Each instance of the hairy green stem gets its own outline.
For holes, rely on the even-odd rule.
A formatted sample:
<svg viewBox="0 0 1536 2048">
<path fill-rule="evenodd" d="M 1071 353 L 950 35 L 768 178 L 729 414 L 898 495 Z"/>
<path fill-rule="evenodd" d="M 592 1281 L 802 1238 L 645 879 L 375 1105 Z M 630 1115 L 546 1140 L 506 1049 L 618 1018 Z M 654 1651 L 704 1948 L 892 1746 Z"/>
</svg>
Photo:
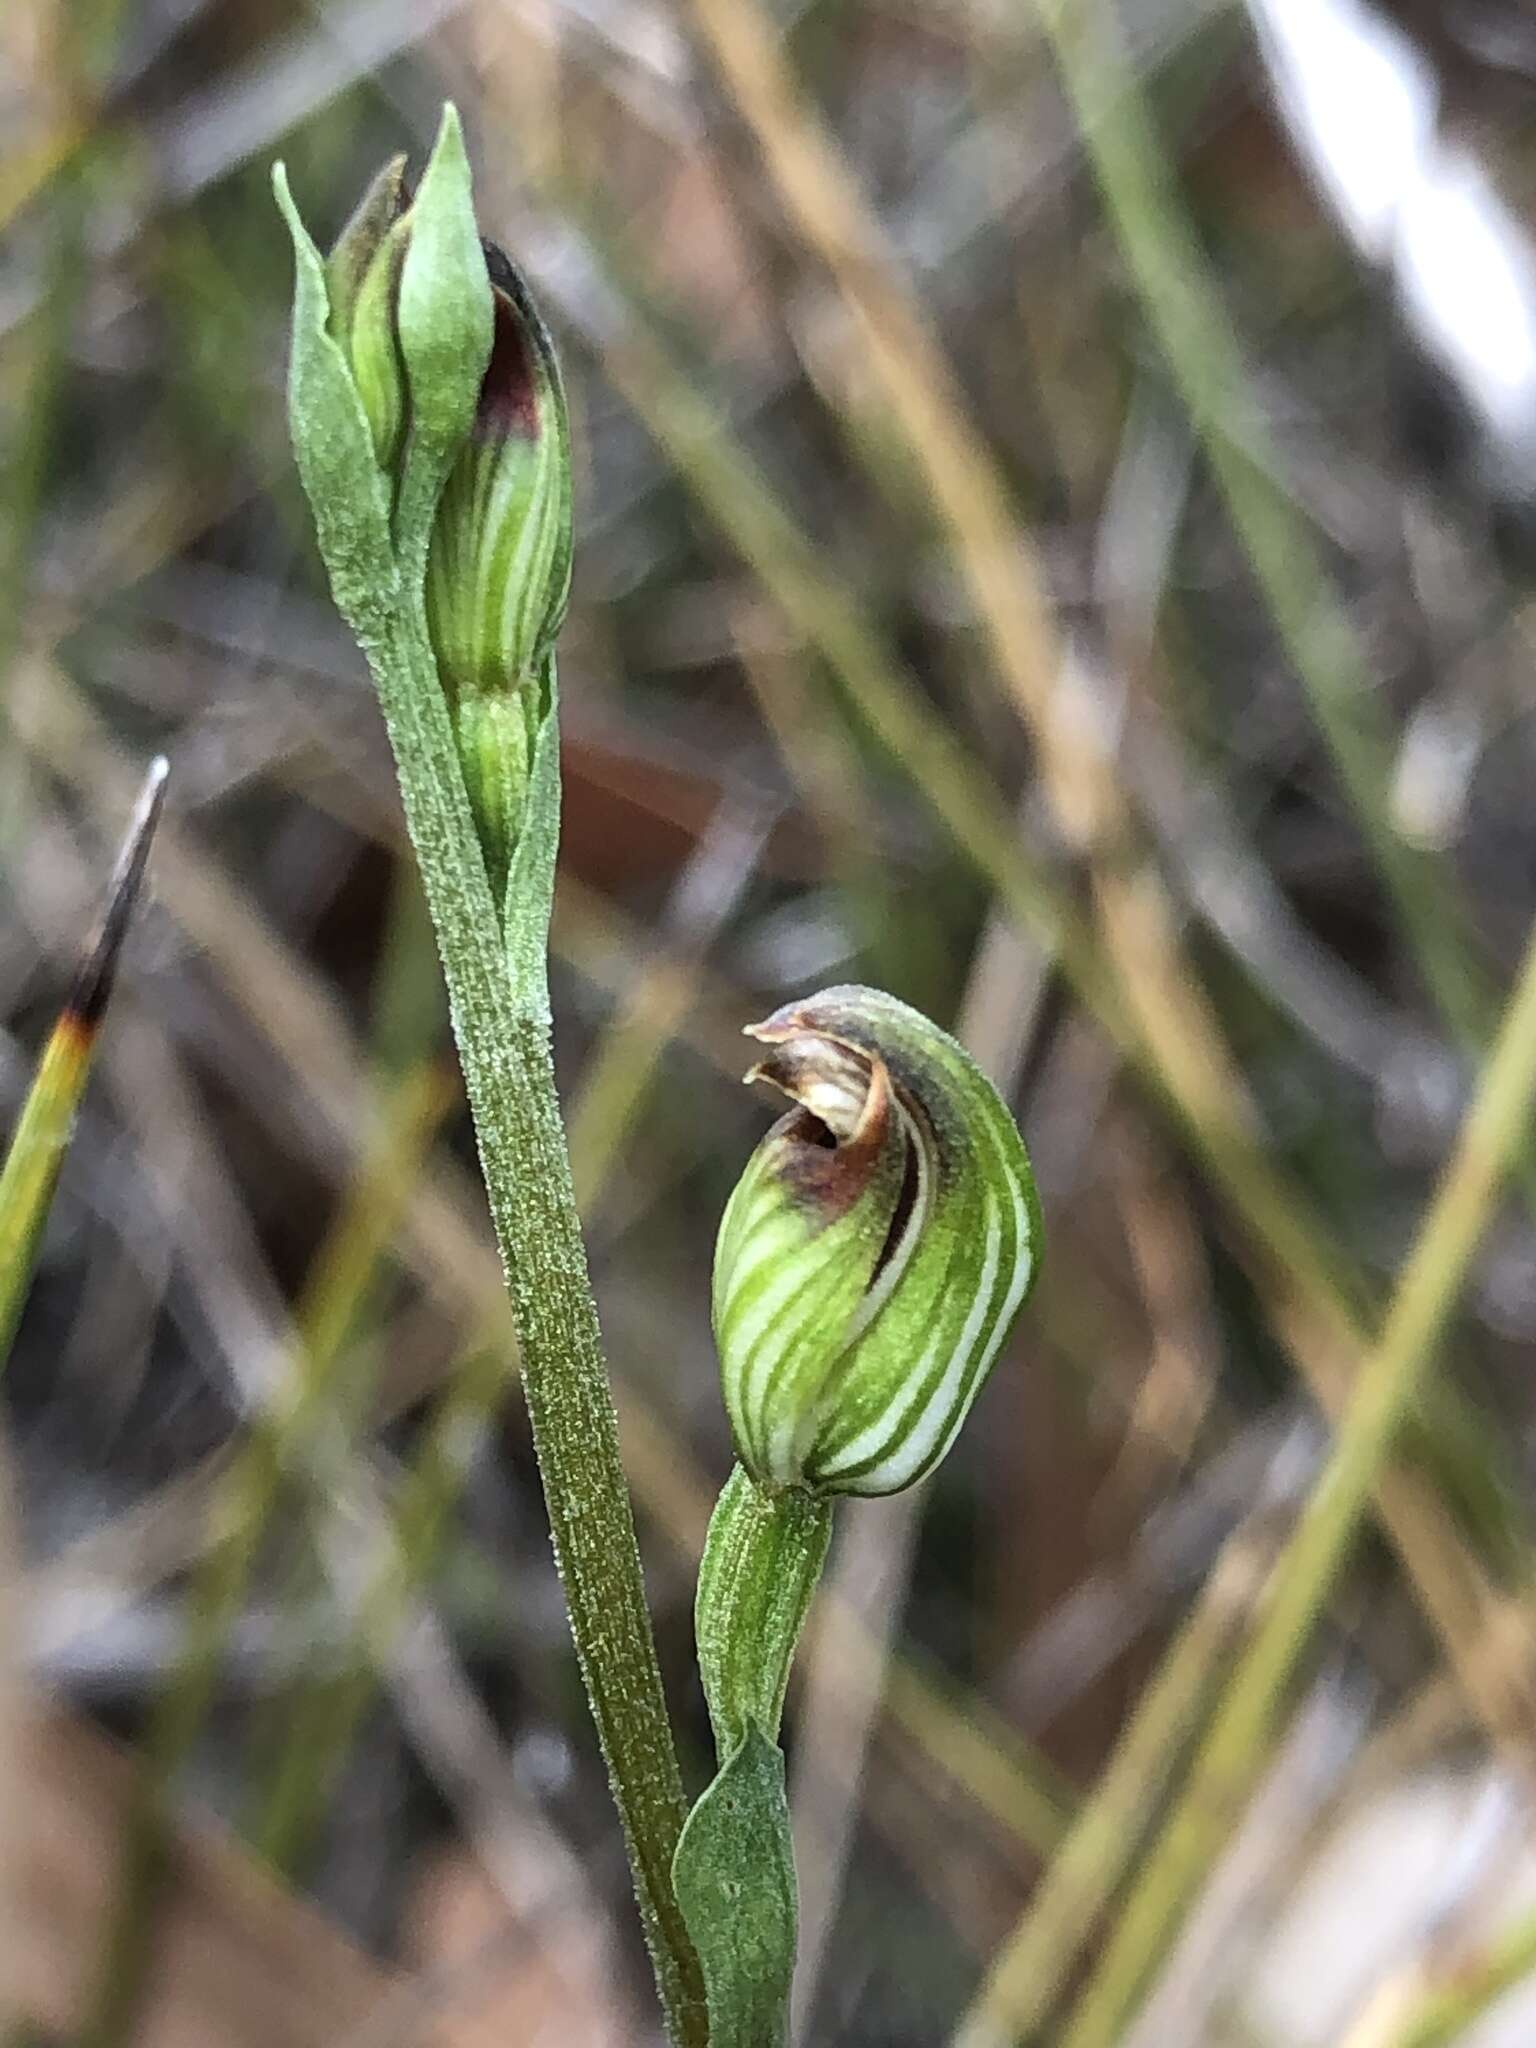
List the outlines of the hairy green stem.
<svg viewBox="0 0 1536 2048">
<path fill-rule="evenodd" d="M 576 1650 L 624 1829 L 641 1916 L 669 2026 L 681 2048 L 701 2048 L 708 2035 L 697 1963 L 672 1892 L 670 1869 L 686 1808 L 646 1604 L 634 1526 L 554 1083 L 542 933 L 514 935 L 509 965 L 421 607 L 419 578 L 405 576 L 408 595 L 375 636 L 364 636 L 396 759 L 405 813 L 436 932 L 495 1231 L 508 1278 L 522 1351 L 524 1385 Z M 513 876 L 547 897 L 558 799 L 553 708 L 542 741 L 545 819 L 527 819 L 528 860 L 546 872 Z"/>
</svg>

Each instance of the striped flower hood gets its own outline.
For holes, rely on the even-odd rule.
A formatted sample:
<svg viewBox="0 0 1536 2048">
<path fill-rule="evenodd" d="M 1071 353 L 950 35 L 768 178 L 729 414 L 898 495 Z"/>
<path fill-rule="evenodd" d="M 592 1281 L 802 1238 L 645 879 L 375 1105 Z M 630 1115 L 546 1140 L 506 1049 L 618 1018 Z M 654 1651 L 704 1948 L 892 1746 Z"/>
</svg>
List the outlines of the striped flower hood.
<svg viewBox="0 0 1536 2048">
<path fill-rule="evenodd" d="M 727 1206 L 716 1246 L 713 1310 L 725 1402 L 742 1465 L 761 1486 L 801 1486 L 814 1493 L 890 1494 L 925 1476 L 945 1454 L 1011 1331 L 1038 1265 L 1042 1224 L 1032 1173 L 1017 1127 L 995 1090 L 959 1045 L 914 1009 L 874 989 L 845 985 L 789 1005 L 748 1031 L 769 1050 L 747 1078 L 771 1081 L 796 1103 L 759 1144 Z"/>
</svg>

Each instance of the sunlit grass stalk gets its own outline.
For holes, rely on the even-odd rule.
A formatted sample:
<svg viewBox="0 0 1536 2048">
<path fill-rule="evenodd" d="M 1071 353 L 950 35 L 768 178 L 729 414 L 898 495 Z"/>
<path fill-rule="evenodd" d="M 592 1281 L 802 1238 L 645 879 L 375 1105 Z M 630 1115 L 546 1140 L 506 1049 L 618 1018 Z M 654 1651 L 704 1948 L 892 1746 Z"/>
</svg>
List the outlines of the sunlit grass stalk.
<svg viewBox="0 0 1536 2048">
<path fill-rule="evenodd" d="M 1432 1981 L 1411 2005 L 1400 2025 L 1383 2036 L 1376 2048 L 1452 2048 L 1508 1994 L 1536 1972 L 1536 1912 L 1526 1909 L 1484 1946 L 1470 1953 L 1462 1952 L 1444 1969 L 1439 1982 Z"/>
<path fill-rule="evenodd" d="M 1359 1530 L 1371 1492 L 1430 1368 L 1504 1175 L 1528 1134 L 1536 1088 L 1536 942 L 1534 936 L 1453 1153 L 1404 1267 L 1377 1344 L 1362 1365 L 1328 1460 L 1271 1580 L 1261 1618 L 1233 1673 L 1170 1816 L 1141 1870 L 1093 1977 L 1060 2039 L 1061 2048 L 1110 2048 L 1211 1866 L 1269 1751 L 1288 1688 Z"/>
<path fill-rule="evenodd" d="M 1272 1546 L 1258 1529 L 1245 1525 L 1224 1545 L 1199 1598 L 1152 1678 L 1140 1694 L 1115 1748 L 1032 1894 L 1017 1926 L 992 1959 L 985 1982 L 955 2033 L 953 2048 L 1010 2048 L 1014 2042 L 1033 2038 L 1070 1975 L 1087 1938 L 1133 1862 L 1157 1805 L 1220 1681 L 1222 1665 L 1252 1611 Z"/>
</svg>

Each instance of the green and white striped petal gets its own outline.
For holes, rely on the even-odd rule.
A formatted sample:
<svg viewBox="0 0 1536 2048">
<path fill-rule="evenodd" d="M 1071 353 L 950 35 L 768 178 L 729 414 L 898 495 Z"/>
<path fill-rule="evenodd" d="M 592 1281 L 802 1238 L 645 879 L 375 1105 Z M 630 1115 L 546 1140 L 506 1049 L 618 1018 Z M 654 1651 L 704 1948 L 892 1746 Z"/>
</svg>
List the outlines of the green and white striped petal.
<svg viewBox="0 0 1536 2048">
<path fill-rule="evenodd" d="M 494 338 L 473 426 L 444 487 L 434 522 L 427 572 L 428 620 L 445 687 L 457 699 L 509 693 L 535 676 L 563 621 L 568 597 L 572 550 L 571 467 L 566 407 L 554 350 L 526 286 L 507 258 L 491 244 L 484 247 L 493 288 Z"/>
<path fill-rule="evenodd" d="M 723 1217 L 714 1264 L 714 1313 L 725 1400 L 742 1465 L 761 1486 L 800 1486 L 816 1493 L 889 1494 L 922 1478 L 944 1456 L 1013 1327 L 1037 1268 L 1042 1227 L 1032 1173 L 1018 1129 L 994 1088 L 955 1041 L 908 1005 L 867 987 L 839 987 L 787 1006 L 749 1032 L 770 1049 L 749 1078 L 769 1079 L 797 1102 L 754 1153 Z"/>
<path fill-rule="evenodd" d="M 549 708 L 541 676 L 567 609 L 572 551 L 572 490 L 567 412 L 553 345 L 519 273 L 489 242 L 483 246 L 492 284 L 494 339 L 473 426 L 445 482 L 432 529 L 425 584 L 426 613 L 438 669 L 452 712 L 466 782 L 496 896 L 500 895 L 516 834 L 537 727 Z"/>
</svg>

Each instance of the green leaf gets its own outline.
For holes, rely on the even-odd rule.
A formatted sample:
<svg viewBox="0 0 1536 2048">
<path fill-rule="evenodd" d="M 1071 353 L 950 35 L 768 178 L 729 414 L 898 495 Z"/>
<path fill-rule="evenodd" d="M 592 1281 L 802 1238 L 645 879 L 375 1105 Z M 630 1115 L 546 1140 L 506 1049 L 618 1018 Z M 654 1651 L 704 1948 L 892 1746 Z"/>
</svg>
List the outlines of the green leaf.
<svg viewBox="0 0 1536 2048">
<path fill-rule="evenodd" d="M 291 433 L 300 475 L 315 516 L 318 541 L 336 603 L 366 648 L 378 645 L 397 598 L 398 580 L 391 541 L 386 483 L 375 459 L 371 430 L 343 352 L 329 330 L 329 305 L 324 265 L 291 197 L 283 164 L 273 167 L 274 192 L 293 239 L 296 275 L 288 392 Z"/>
<path fill-rule="evenodd" d="M 673 1888 L 703 1969 L 710 2021 L 709 2048 L 783 2048 L 797 1934 L 797 1898 L 782 1754 L 755 1721 L 691 1813 L 679 1842 L 673 1866 Z"/>
</svg>

